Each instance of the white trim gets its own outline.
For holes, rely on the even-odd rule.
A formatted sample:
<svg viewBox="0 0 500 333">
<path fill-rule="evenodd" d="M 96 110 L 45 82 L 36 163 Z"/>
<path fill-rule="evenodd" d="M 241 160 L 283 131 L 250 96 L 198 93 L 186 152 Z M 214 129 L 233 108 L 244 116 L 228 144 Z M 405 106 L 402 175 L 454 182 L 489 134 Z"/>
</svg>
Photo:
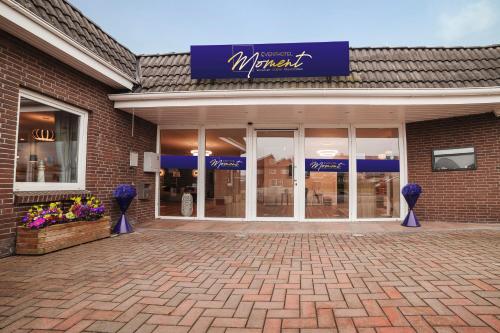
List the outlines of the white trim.
<svg viewBox="0 0 500 333">
<path fill-rule="evenodd" d="M 160 218 L 160 187 L 161 187 L 160 180 L 160 173 L 156 171 L 155 176 L 155 218 Z M 161 151 L 160 130 L 160 126 L 157 125 L 157 133 L 156 148 L 156 152 L 160 157 L 160 162 L 161 164 Z M 161 169 L 161 165 L 160 164 L 160 169 Z"/>
<path fill-rule="evenodd" d="M 18 118 L 16 130 L 15 160 L 14 165 L 14 178 L 13 191 L 20 191 L 68 190 L 85 190 L 86 180 L 87 137 L 88 121 L 88 112 L 82 109 L 78 108 L 57 100 L 26 89 L 20 89 L 19 93 L 18 110 Z M 32 182 L 16 182 L 15 178 L 17 173 L 17 159 L 19 123 L 19 116 L 21 112 L 20 107 L 20 101 L 22 97 L 53 107 L 59 110 L 79 115 L 78 159 L 77 182 L 73 183 Z"/>
<path fill-rule="evenodd" d="M 216 91 L 138 93 L 110 94 L 109 98 L 115 102 L 115 108 L 123 109 L 136 108 L 169 107 L 239 105 L 333 105 L 448 105 L 471 104 L 491 104 L 500 103 L 500 87 L 492 87 L 490 88 L 458 88 L 436 89 L 305 89 L 228 90 Z"/>
<path fill-rule="evenodd" d="M 356 162 L 355 135 L 355 131 L 354 127 L 351 123 L 348 127 L 349 145 L 349 173 L 348 171 L 349 179 L 349 219 L 352 221 L 356 219 L 357 213 L 357 185 Z"/>
<path fill-rule="evenodd" d="M 0 27 L 10 33 L 16 36 L 84 73 L 93 77 L 113 87 L 131 89 L 136 81 L 135 79 L 126 74 L 106 60 L 95 54 L 22 6 L 11 0 L 2 0 L 0 3 Z"/>
<path fill-rule="evenodd" d="M 402 190 L 405 185 L 409 183 L 407 157 L 408 156 L 407 151 L 406 129 L 406 125 L 402 124 L 400 127 L 399 134 L 400 138 L 399 142 L 400 146 L 400 202 L 400 218 L 403 219 L 406 215 L 408 211 L 408 207 L 403 195 L 402 194 Z"/>
<path fill-rule="evenodd" d="M 196 180 L 197 182 L 197 201 L 196 205 L 197 211 L 197 218 L 202 219 L 205 217 L 205 162 L 206 158 L 205 153 L 206 148 L 205 145 L 205 127 L 201 125 L 198 129 L 198 150 L 197 167 L 198 175 Z"/>
</svg>

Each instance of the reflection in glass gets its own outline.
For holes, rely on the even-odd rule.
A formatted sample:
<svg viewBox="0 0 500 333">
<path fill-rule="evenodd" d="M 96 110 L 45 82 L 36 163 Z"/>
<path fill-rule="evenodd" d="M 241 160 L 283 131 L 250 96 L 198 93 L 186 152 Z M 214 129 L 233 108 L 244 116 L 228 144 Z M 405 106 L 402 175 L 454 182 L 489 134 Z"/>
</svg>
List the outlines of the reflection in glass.
<svg viewBox="0 0 500 333">
<path fill-rule="evenodd" d="M 390 128 L 357 128 L 356 132 L 357 188 L 358 192 L 357 197 L 357 218 L 363 218 L 400 217 L 400 201 L 399 150 L 398 129 Z"/>
<path fill-rule="evenodd" d="M 181 209 L 182 197 L 184 193 L 190 193 L 193 197 L 193 212 L 192 216 L 196 216 L 197 183 L 198 169 L 197 171 L 198 131 L 195 129 L 166 129 L 160 131 L 161 151 L 160 195 L 160 215 L 165 216 L 182 216 Z"/>
<path fill-rule="evenodd" d="M 293 175 L 294 171 L 294 130 L 288 130 L 272 131 L 270 130 L 257 131 L 257 142 L 256 146 L 257 156 L 257 217 L 294 217 L 294 179 Z"/>
<path fill-rule="evenodd" d="M 349 218 L 349 199 L 348 194 L 349 184 L 348 161 L 348 130 L 343 128 L 339 129 L 329 129 L 317 128 L 317 129 L 305 129 L 305 182 L 306 218 Z"/>
<path fill-rule="evenodd" d="M 433 150 L 433 171 L 458 170 L 467 170 L 476 169 L 476 165 L 475 150 L 472 146 L 467 148 L 445 149 Z"/>
<path fill-rule="evenodd" d="M 20 105 L 18 142 L 16 169 L 16 182 L 76 183 L 78 171 L 78 152 L 79 124 L 80 116 L 45 105 L 22 97 Z"/>
<path fill-rule="evenodd" d="M 246 168 L 246 129 L 206 129 L 206 150 L 207 154 L 206 163 L 205 202 L 205 217 L 245 218 Z"/>
</svg>

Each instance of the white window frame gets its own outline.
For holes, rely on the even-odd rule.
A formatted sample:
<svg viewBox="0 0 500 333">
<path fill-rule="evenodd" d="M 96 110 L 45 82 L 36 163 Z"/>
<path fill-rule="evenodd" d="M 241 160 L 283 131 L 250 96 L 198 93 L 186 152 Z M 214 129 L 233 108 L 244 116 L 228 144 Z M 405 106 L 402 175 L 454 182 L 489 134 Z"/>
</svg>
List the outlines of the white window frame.
<svg viewBox="0 0 500 333">
<path fill-rule="evenodd" d="M 24 89 L 20 89 L 18 103 L 18 115 L 16 131 L 15 159 L 14 164 L 14 177 L 17 177 L 17 163 L 18 143 L 19 129 L 20 125 L 19 121 L 21 112 L 20 102 L 23 97 L 55 108 L 59 110 L 74 114 L 79 116 L 78 151 L 77 182 L 73 183 L 38 182 L 17 182 L 15 178 L 13 188 L 15 192 L 30 191 L 46 191 L 69 190 L 85 190 L 86 178 L 87 137 L 88 121 L 88 112 L 84 110 L 60 101 L 32 91 Z"/>
<path fill-rule="evenodd" d="M 369 221 L 367 222 L 376 221 L 401 221 L 407 213 L 407 204 L 401 192 L 402 188 L 407 184 L 407 164 L 405 123 L 376 123 L 372 124 L 351 124 L 352 142 L 352 151 L 351 162 L 352 168 L 350 176 L 350 181 L 354 195 L 352 196 L 353 212 L 353 220 L 358 222 Z M 358 197 L 357 188 L 357 148 L 356 141 L 357 135 L 356 130 L 363 128 L 374 128 L 389 129 L 394 128 L 398 129 L 399 161 L 400 169 L 399 173 L 400 185 L 399 193 L 400 207 L 400 215 L 396 217 L 385 217 L 363 218 L 359 218 L 357 215 L 357 201 Z"/>
</svg>

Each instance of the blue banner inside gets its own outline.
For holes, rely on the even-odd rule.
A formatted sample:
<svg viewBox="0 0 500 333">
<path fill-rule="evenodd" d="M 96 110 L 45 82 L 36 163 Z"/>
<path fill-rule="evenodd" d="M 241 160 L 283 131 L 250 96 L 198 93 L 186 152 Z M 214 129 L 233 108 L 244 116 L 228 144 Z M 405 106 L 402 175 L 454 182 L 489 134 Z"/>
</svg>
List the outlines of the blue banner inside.
<svg viewBox="0 0 500 333">
<path fill-rule="evenodd" d="M 377 160 L 357 159 L 357 172 L 400 172 L 400 165 L 399 160 Z"/>
<path fill-rule="evenodd" d="M 349 161 L 346 159 L 305 159 L 305 167 L 306 171 L 321 172 L 349 172 Z"/>
<path fill-rule="evenodd" d="M 206 168 L 209 170 L 246 170 L 246 157 L 220 156 L 208 156 L 205 158 L 206 164 Z M 165 155 L 161 155 L 161 168 L 166 169 L 170 168 L 183 169 L 198 169 L 198 156 L 183 156 Z"/>
<path fill-rule="evenodd" d="M 246 157 L 228 156 L 207 156 L 206 159 L 206 168 L 209 170 L 246 170 Z"/>
<path fill-rule="evenodd" d="M 198 158 L 197 156 L 186 156 L 166 155 L 161 155 L 161 168 L 166 169 L 170 168 L 183 169 L 196 169 L 198 168 L 197 164 Z"/>
</svg>

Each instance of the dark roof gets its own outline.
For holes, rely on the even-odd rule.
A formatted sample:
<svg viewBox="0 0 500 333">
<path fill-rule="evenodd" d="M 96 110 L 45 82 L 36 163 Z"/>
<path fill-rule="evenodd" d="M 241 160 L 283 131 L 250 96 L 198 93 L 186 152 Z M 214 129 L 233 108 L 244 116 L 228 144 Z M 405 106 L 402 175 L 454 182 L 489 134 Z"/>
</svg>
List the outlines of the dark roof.
<svg viewBox="0 0 500 333">
<path fill-rule="evenodd" d="M 350 48 L 350 59 L 351 75 L 344 77 L 333 77 L 331 80 L 325 77 L 268 79 L 190 80 L 190 53 L 178 53 L 137 56 L 106 33 L 66 0 L 13 0 L 21 5 L 81 45 L 110 63 L 132 78 L 140 77 L 140 83 L 133 92 L 153 92 L 211 90 L 300 88 L 440 88 L 500 86 L 500 45 L 473 47 L 390 47 Z"/>
<path fill-rule="evenodd" d="M 140 84 L 134 92 L 156 92 L 208 90 L 257 89 L 301 88 L 447 88 L 500 86 L 500 44 L 481 47 L 400 47 L 350 48 L 350 61 L 351 75 L 344 77 L 334 77 L 330 80 L 325 77 L 304 78 L 258 79 L 249 80 L 243 79 L 191 80 L 190 75 L 190 53 L 177 53 L 139 56 L 140 74 Z"/>
<path fill-rule="evenodd" d="M 136 78 L 136 55 L 119 43 L 83 14 L 75 7 L 65 0 L 13 0 L 63 33 L 73 39 L 73 40 L 116 67 L 132 78 Z"/>
</svg>

